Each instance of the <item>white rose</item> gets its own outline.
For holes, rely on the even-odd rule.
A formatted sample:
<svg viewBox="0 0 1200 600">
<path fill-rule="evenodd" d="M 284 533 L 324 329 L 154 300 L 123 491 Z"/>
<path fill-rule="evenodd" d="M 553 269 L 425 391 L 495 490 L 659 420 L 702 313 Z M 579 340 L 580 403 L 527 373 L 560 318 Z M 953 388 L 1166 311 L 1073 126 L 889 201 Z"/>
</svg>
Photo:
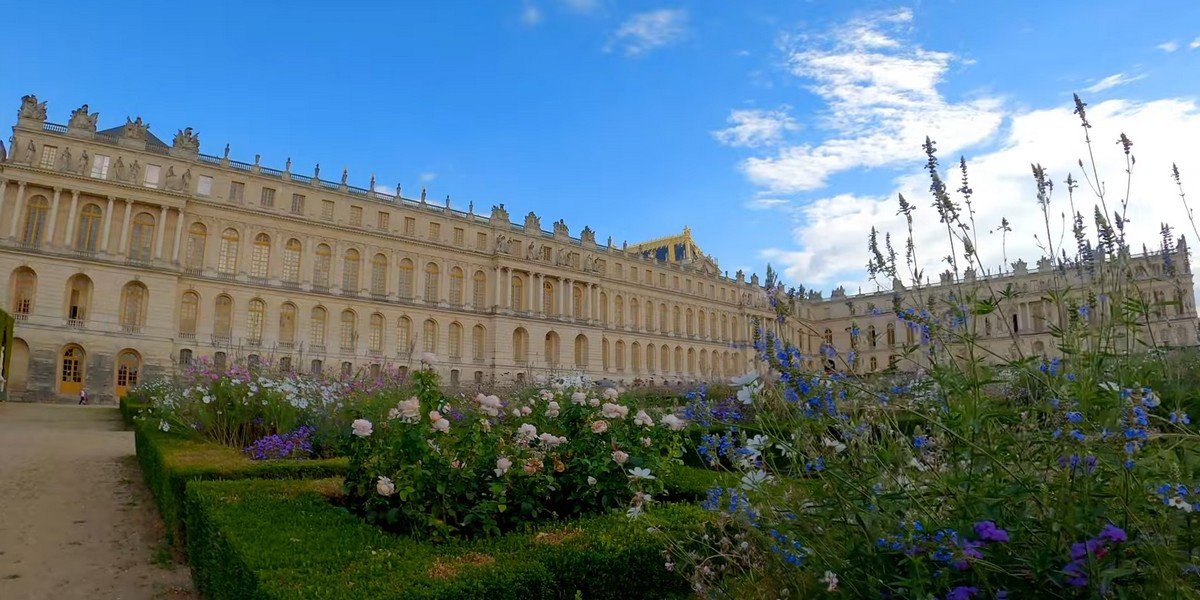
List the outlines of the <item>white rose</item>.
<svg viewBox="0 0 1200 600">
<path fill-rule="evenodd" d="M 376 489 L 378 494 L 385 497 L 393 495 L 395 492 L 395 486 L 392 480 L 385 476 L 380 476 L 377 482 Z"/>
<path fill-rule="evenodd" d="M 369 437 L 373 431 L 373 426 L 371 422 L 365 419 L 357 419 L 353 421 L 352 426 L 353 434 L 359 437 Z"/>
<path fill-rule="evenodd" d="M 497 477 L 503 476 L 512 466 L 512 462 L 509 458 L 502 457 L 497 460 L 496 465 L 495 472 Z"/>
</svg>

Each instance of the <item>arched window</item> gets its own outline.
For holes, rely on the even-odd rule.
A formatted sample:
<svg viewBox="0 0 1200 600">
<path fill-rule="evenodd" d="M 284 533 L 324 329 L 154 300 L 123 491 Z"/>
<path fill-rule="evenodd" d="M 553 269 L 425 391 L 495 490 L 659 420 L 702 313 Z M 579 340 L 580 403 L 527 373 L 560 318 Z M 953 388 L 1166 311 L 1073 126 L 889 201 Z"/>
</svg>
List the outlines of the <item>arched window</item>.
<svg viewBox="0 0 1200 600">
<path fill-rule="evenodd" d="M 614 308 L 615 324 L 617 327 L 621 327 L 625 326 L 625 321 L 624 300 L 619 294 L 614 297 Z M 617 366 L 619 370 L 621 367 Z"/>
<path fill-rule="evenodd" d="M 400 261 L 399 270 L 399 293 L 401 298 L 407 300 L 412 300 L 414 296 L 414 284 L 413 280 L 414 274 L 413 262 L 406 258 Z"/>
<path fill-rule="evenodd" d="M 547 364 L 552 367 L 557 365 L 559 361 L 559 338 L 556 332 L 551 331 L 546 334 L 544 341 L 544 357 Z"/>
<path fill-rule="evenodd" d="M 203 268 L 207 234 L 207 227 L 198 221 L 189 226 L 185 260 L 185 267 L 194 271 L 198 271 Z"/>
<path fill-rule="evenodd" d="M 22 232 L 21 243 L 28 247 L 37 247 L 42 244 L 49 206 L 47 199 L 43 196 L 38 195 L 30 199 L 26 207 L 24 225 Z"/>
<path fill-rule="evenodd" d="M 641 371 L 642 352 L 640 344 L 637 342 L 633 342 L 630 349 L 631 359 L 631 367 L 634 373 L 640 373 Z"/>
<path fill-rule="evenodd" d="M 607 326 L 609 322 L 608 307 L 608 301 L 606 293 L 601 292 L 599 295 L 599 312 L 602 325 Z"/>
<path fill-rule="evenodd" d="M 13 272 L 12 279 L 12 287 L 13 291 L 12 308 L 13 314 L 19 317 L 26 317 L 32 313 L 36 291 L 37 277 L 34 271 L 26 267 L 20 267 Z"/>
<path fill-rule="evenodd" d="M 668 315 L 668 308 L 666 304 L 660 304 L 658 308 L 658 330 L 662 333 L 670 333 Z M 664 369 L 666 366 L 664 362 Z"/>
<path fill-rule="evenodd" d="M 602 369 L 606 371 L 609 367 L 610 361 L 610 344 L 608 338 L 602 338 L 601 348 L 602 352 Z"/>
<path fill-rule="evenodd" d="M 584 292 L 582 287 L 578 286 L 572 286 L 572 307 L 573 317 L 576 319 L 584 319 Z"/>
<path fill-rule="evenodd" d="M 90 309 L 90 303 L 93 287 L 92 281 L 87 275 L 77 274 L 68 279 L 67 301 L 67 319 L 70 326 L 82 326 L 86 320 Z"/>
<path fill-rule="evenodd" d="M 518 276 L 513 276 L 512 279 L 511 290 L 512 304 L 511 308 L 514 310 L 525 310 L 524 281 Z"/>
<path fill-rule="evenodd" d="M 382 352 L 383 343 L 385 320 L 383 314 L 375 313 L 370 316 L 369 325 L 368 350 L 372 352 Z"/>
<path fill-rule="evenodd" d="M 674 350 L 674 371 L 677 373 L 684 373 L 683 355 L 683 351 L 681 347 L 677 346 Z"/>
<path fill-rule="evenodd" d="M 473 298 L 472 302 L 474 310 L 484 310 L 488 308 L 487 303 L 487 281 L 486 274 L 482 271 L 476 271 L 473 277 Z"/>
<path fill-rule="evenodd" d="M 265 233 L 260 233 L 255 237 L 252 250 L 250 270 L 250 276 L 259 279 L 266 279 L 268 275 L 271 241 L 269 236 Z"/>
<path fill-rule="evenodd" d="M 319 375 L 324 372 L 323 365 L 323 361 L 319 359 L 313 359 L 310 364 L 310 374 L 315 375 Z"/>
<path fill-rule="evenodd" d="M 704 310 L 699 310 L 697 313 L 697 331 L 700 336 L 704 338 L 707 327 L 706 326 L 706 314 Z"/>
<path fill-rule="evenodd" d="M 449 356 L 453 359 L 461 359 L 462 339 L 462 325 L 457 322 L 452 322 L 449 327 Z"/>
<path fill-rule="evenodd" d="M 424 299 L 426 303 L 436 304 L 439 299 L 440 276 L 437 264 L 431 262 L 426 265 L 425 272 Z"/>
<path fill-rule="evenodd" d="M 472 346 L 473 350 L 472 357 L 474 361 L 483 361 L 485 356 L 486 332 L 485 328 L 481 325 L 474 325 L 473 332 Z"/>
<path fill-rule="evenodd" d="M 371 294 L 378 296 L 385 296 L 387 293 L 387 279 L 388 261 L 386 256 L 382 253 L 378 253 L 372 258 L 371 275 Z"/>
<path fill-rule="evenodd" d="M 76 250 L 87 253 L 95 253 L 98 249 L 102 219 L 102 211 L 100 207 L 92 202 L 83 207 L 81 212 L 74 242 Z"/>
<path fill-rule="evenodd" d="M 320 351 L 324 350 L 327 325 L 327 312 L 325 308 L 318 306 L 312 309 L 310 316 L 309 344 Z"/>
<path fill-rule="evenodd" d="M 876 357 L 872 356 L 869 359 L 869 370 L 872 372 L 876 371 L 878 367 L 878 362 Z"/>
<path fill-rule="evenodd" d="M 542 312 L 544 315 L 551 316 L 558 314 L 556 303 L 555 284 L 551 281 L 547 279 L 543 281 L 542 298 Z"/>
<path fill-rule="evenodd" d="M 140 333 L 141 329 L 145 322 L 146 310 L 146 305 L 148 301 L 148 295 L 146 287 L 141 282 L 130 282 L 123 287 L 121 302 L 120 323 L 124 332 L 129 333 Z"/>
<path fill-rule="evenodd" d="M 81 347 L 73 345 L 64 348 L 61 355 L 59 383 L 58 390 L 60 394 L 75 395 L 79 393 L 85 380 L 85 353 Z"/>
<path fill-rule="evenodd" d="M 323 289 L 327 289 L 330 284 L 331 272 L 332 250 L 327 244 L 322 243 L 317 246 L 314 256 L 313 271 L 313 285 L 318 288 Z"/>
<path fill-rule="evenodd" d="M 155 222 L 154 216 L 146 212 L 140 212 L 133 218 L 128 258 L 133 261 L 148 262 L 152 259 Z"/>
<path fill-rule="evenodd" d="M 648 372 L 652 373 L 656 371 L 657 355 L 656 357 L 657 350 L 654 344 L 648 344 L 646 348 L 646 368 Z"/>
<path fill-rule="evenodd" d="M 138 384 L 141 361 L 140 357 L 136 352 L 127 349 L 119 353 L 117 360 L 116 389 L 115 390 L 117 397 L 124 397 L 129 389 Z"/>
<path fill-rule="evenodd" d="M 179 352 L 179 364 L 182 366 L 191 366 L 193 359 L 193 351 L 190 349 L 181 349 Z"/>
<path fill-rule="evenodd" d="M 213 359 L 213 366 L 216 371 L 221 372 L 225 371 L 227 363 L 227 354 L 223 351 L 214 352 Z"/>
<path fill-rule="evenodd" d="M 867 328 L 868 347 L 873 348 L 877 348 L 877 334 L 876 329 L 873 324 Z"/>
<path fill-rule="evenodd" d="M 524 328 L 517 328 L 513 334 L 513 355 L 515 363 L 525 363 L 528 359 L 528 334 Z"/>
<path fill-rule="evenodd" d="M 236 275 L 238 256 L 238 251 L 240 236 L 236 229 L 228 228 L 223 233 L 219 250 L 218 265 L 218 272 L 225 275 Z"/>
<path fill-rule="evenodd" d="M 726 315 L 722 315 L 720 319 L 720 339 L 723 341 L 728 341 L 729 339 L 728 319 Z"/>
<path fill-rule="evenodd" d="M 222 294 L 217 297 L 215 301 L 214 320 L 214 337 L 225 340 L 231 339 L 232 319 L 232 299 L 227 295 Z"/>
<path fill-rule="evenodd" d="M 670 350 L 668 346 L 664 345 L 660 349 L 660 357 L 659 370 L 664 373 L 670 372 Z"/>
<path fill-rule="evenodd" d="M 256 298 L 249 302 L 247 326 L 247 333 L 250 344 L 257 345 L 261 343 L 263 331 L 263 325 L 265 317 L 265 302 L 260 299 Z"/>
<path fill-rule="evenodd" d="M 691 308 L 687 308 L 685 313 L 686 321 L 686 334 L 690 337 L 694 336 L 693 315 L 693 311 Z"/>
<path fill-rule="evenodd" d="M 648 299 L 645 303 L 645 326 L 647 331 L 655 331 L 655 321 L 656 311 L 654 303 Z"/>
<path fill-rule="evenodd" d="M 673 321 L 672 332 L 679 336 L 683 331 L 681 320 L 682 319 L 680 307 L 677 305 L 673 307 Z"/>
<path fill-rule="evenodd" d="M 641 325 L 640 310 L 640 306 L 639 302 L 635 297 L 630 300 L 630 325 L 636 328 Z"/>
<path fill-rule="evenodd" d="M 896 343 L 895 326 L 893 323 L 889 323 L 886 328 L 886 344 L 890 347 L 894 347 Z"/>
<path fill-rule="evenodd" d="M 460 267 L 453 267 L 450 274 L 449 297 L 449 301 L 452 306 L 463 306 L 464 278 L 464 273 Z"/>
<path fill-rule="evenodd" d="M 686 366 L 688 375 L 696 373 L 696 352 L 694 348 L 689 348 L 686 355 L 687 357 L 687 362 Z"/>
<path fill-rule="evenodd" d="M 824 331 L 824 343 L 829 345 L 833 345 L 833 333 L 831 329 L 827 328 Z"/>
<path fill-rule="evenodd" d="M 424 352 L 436 354 L 438 350 L 438 327 L 436 321 L 428 319 L 424 322 L 423 329 L 423 334 Z"/>
<path fill-rule="evenodd" d="M 342 275 L 341 289 L 343 293 L 356 294 L 359 292 L 359 280 L 360 256 L 358 251 L 353 248 L 348 248 L 344 254 L 343 270 Z"/>
<path fill-rule="evenodd" d="M 200 298 L 198 293 L 194 291 L 188 291 L 183 294 L 181 303 L 179 332 L 181 335 L 190 337 L 195 335 L 197 326 Z"/>
<path fill-rule="evenodd" d="M 297 310 L 296 305 L 290 302 L 286 302 L 281 305 L 280 311 L 278 340 L 282 348 L 291 348 L 295 341 L 295 334 Z"/>
<path fill-rule="evenodd" d="M 302 250 L 302 243 L 297 239 L 293 238 L 288 240 L 285 244 L 282 257 L 282 280 L 285 282 L 295 284 L 299 282 L 300 274 L 300 265 Z"/>
<path fill-rule="evenodd" d="M 341 313 L 340 326 L 340 348 L 344 351 L 354 351 L 357 339 L 356 324 L 356 315 L 352 310 L 346 309 Z"/>
<path fill-rule="evenodd" d="M 588 365 L 588 341 L 585 335 L 581 334 L 575 338 L 574 349 L 574 360 L 576 368 L 585 369 Z"/>
<path fill-rule="evenodd" d="M 397 329 L 397 348 L 398 354 L 406 356 L 410 355 L 414 348 L 412 341 L 412 322 L 407 316 L 401 316 L 398 322 Z"/>
<path fill-rule="evenodd" d="M 700 374 L 704 375 L 709 372 L 709 355 L 707 349 L 702 349 L 699 354 L 699 370 Z"/>
<path fill-rule="evenodd" d="M 624 340 L 618 340 L 615 345 L 615 367 L 618 372 L 624 372 L 626 365 L 625 358 L 626 346 Z"/>
</svg>

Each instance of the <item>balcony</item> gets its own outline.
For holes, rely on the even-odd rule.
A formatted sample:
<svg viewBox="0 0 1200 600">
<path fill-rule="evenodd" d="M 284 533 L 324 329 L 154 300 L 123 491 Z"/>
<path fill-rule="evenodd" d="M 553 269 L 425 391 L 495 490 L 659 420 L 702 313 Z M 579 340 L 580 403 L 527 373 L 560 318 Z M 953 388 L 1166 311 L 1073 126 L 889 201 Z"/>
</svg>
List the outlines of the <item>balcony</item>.
<svg viewBox="0 0 1200 600">
<path fill-rule="evenodd" d="M 183 340 L 188 340 L 195 341 L 195 332 L 184 332 L 180 331 L 182 332 L 178 332 L 177 337 Z"/>
<path fill-rule="evenodd" d="M 136 335 L 141 334 L 142 330 L 142 324 L 122 324 L 121 329 L 122 333 Z"/>
<path fill-rule="evenodd" d="M 85 319 L 79 318 L 67 318 L 66 323 L 67 327 L 73 329 L 83 329 L 86 327 L 86 323 Z"/>
</svg>

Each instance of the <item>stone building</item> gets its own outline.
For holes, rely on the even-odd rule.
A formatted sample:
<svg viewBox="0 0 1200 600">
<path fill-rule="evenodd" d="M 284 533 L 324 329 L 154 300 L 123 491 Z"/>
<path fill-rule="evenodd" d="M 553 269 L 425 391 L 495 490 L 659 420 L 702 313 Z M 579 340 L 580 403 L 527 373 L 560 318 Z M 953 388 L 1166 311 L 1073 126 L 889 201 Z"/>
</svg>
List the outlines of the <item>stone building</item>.
<svg viewBox="0 0 1200 600">
<path fill-rule="evenodd" d="M 66 126 L 46 122 L 46 103 L 24 97 L 7 154 L 0 163 L 0 299 L 17 318 L 10 381 L 14 396 L 30 399 L 75 395 L 85 386 L 98 400 L 120 395 L 139 380 L 206 357 L 217 363 L 267 363 L 292 370 L 346 372 L 411 367 L 426 351 L 435 354 L 447 382 L 485 384 L 581 373 L 596 379 L 673 383 L 723 377 L 746 370 L 751 358 L 752 323 L 772 314 L 759 278 L 727 277 L 695 245 L 689 233 L 631 248 L 598 243 L 590 227 L 574 238 L 562 220 L 546 232 L 533 212 L 514 225 L 502 203 L 483 215 L 441 203 L 380 192 L 373 177 L 366 188 L 351 186 L 344 170 L 338 182 L 321 179 L 319 165 L 308 175 L 254 164 L 200 153 L 199 135 L 190 128 L 179 130 L 167 145 L 139 117 L 111 129 L 97 129 L 98 116 L 85 105 L 72 112 Z"/>
</svg>

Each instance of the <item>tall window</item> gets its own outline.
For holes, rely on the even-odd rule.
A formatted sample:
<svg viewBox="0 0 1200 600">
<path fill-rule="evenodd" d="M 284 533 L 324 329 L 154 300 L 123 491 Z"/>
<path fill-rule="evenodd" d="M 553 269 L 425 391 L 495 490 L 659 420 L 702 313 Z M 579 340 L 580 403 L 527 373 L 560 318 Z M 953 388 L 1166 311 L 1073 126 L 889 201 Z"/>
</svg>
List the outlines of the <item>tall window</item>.
<svg viewBox="0 0 1200 600">
<path fill-rule="evenodd" d="M 13 299 L 12 308 L 14 314 L 24 316 L 31 314 L 36 290 L 37 277 L 33 270 L 25 267 L 21 267 L 14 274 Z"/>
<path fill-rule="evenodd" d="M 355 226 L 361 226 L 362 222 L 362 207 L 352 206 L 350 210 L 350 225 Z"/>
<path fill-rule="evenodd" d="M 397 328 L 397 352 L 401 355 L 408 355 L 412 350 L 412 321 L 407 317 L 399 317 Z"/>
<path fill-rule="evenodd" d="M 275 189 L 263 187 L 261 192 L 260 201 L 260 207 L 272 208 L 274 207 Z"/>
<path fill-rule="evenodd" d="M 232 227 L 223 231 L 218 259 L 218 270 L 221 274 L 230 275 L 236 274 L 237 266 L 240 237 L 239 233 Z"/>
<path fill-rule="evenodd" d="M 454 267 L 451 271 L 450 277 L 449 298 L 451 305 L 456 306 L 462 306 L 463 302 L 464 272 L 459 268 Z"/>
<path fill-rule="evenodd" d="M 322 207 L 321 216 L 323 220 L 332 221 L 334 217 L 335 203 L 329 200 L 322 200 Z"/>
<path fill-rule="evenodd" d="M 639 327 L 640 323 L 640 304 L 636 298 L 631 298 L 629 305 L 630 311 L 630 323 L 634 328 Z M 631 272 L 638 272 L 635 270 L 631 270 Z"/>
<path fill-rule="evenodd" d="M 472 346 L 472 357 L 474 361 L 484 361 L 486 337 L 486 329 L 481 325 L 475 325 L 473 329 Z"/>
<path fill-rule="evenodd" d="M 214 316 L 214 336 L 220 339 L 227 340 L 231 338 L 232 326 L 232 299 L 227 295 L 221 295 L 216 298 Z"/>
<path fill-rule="evenodd" d="M 341 286 L 343 293 L 350 293 L 357 294 L 359 290 L 359 278 L 360 256 L 356 249 L 350 248 L 344 253 L 343 276 Z"/>
<path fill-rule="evenodd" d="M 357 338 L 356 327 L 356 314 L 352 311 L 348 309 L 342 312 L 340 325 L 340 346 L 343 351 L 352 351 L 355 347 Z"/>
<path fill-rule="evenodd" d="M 524 287 L 524 282 L 520 277 L 512 276 L 511 295 L 512 299 L 511 306 L 513 310 L 525 310 Z"/>
<path fill-rule="evenodd" d="M 108 175 L 110 163 L 110 157 L 102 155 L 94 155 L 91 176 L 92 178 L 106 179 Z"/>
<path fill-rule="evenodd" d="M 331 248 L 326 244 L 319 244 L 316 249 L 313 267 L 313 285 L 319 288 L 328 288 L 330 281 L 331 258 L 332 256 Z"/>
<path fill-rule="evenodd" d="M 129 258 L 134 261 L 147 262 L 151 260 L 155 225 L 154 218 L 150 213 L 142 212 L 134 216 L 132 228 L 129 251 Z"/>
<path fill-rule="evenodd" d="M 197 178 L 197 195 L 203 197 L 210 197 L 212 192 L 213 177 L 202 175 Z"/>
<path fill-rule="evenodd" d="M 21 241 L 25 246 L 36 247 L 41 245 L 49 208 L 48 202 L 45 197 L 39 195 L 32 198 L 26 208 L 25 218 Z"/>
<path fill-rule="evenodd" d="M 454 322 L 449 325 L 449 356 L 454 359 L 461 359 L 463 329 L 460 323 Z"/>
<path fill-rule="evenodd" d="M 557 314 L 555 298 L 556 300 L 555 287 L 552 281 L 547 280 L 543 282 L 542 297 L 541 299 L 542 303 L 541 308 L 544 315 L 552 316 Z"/>
<path fill-rule="evenodd" d="M 385 319 L 380 313 L 375 313 L 370 316 L 369 329 L 368 349 L 373 352 L 378 352 L 382 351 Z"/>
<path fill-rule="evenodd" d="M 614 302 L 615 324 L 618 327 L 623 327 L 625 324 L 625 319 L 624 302 L 622 297 L 618 295 L 614 297 Z"/>
<path fill-rule="evenodd" d="M 473 277 L 473 308 L 477 310 L 482 310 L 488 307 L 486 305 L 487 284 L 486 275 L 481 271 L 477 271 Z"/>
<path fill-rule="evenodd" d="M 259 233 L 255 238 L 251 257 L 250 276 L 260 279 L 266 279 L 268 273 L 271 243 L 270 237 L 265 233 Z"/>
<path fill-rule="evenodd" d="M 309 345 L 323 350 L 325 343 L 327 312 L 323 307 L 318 306 L 313 308 L 311 312 L 310 321 Z"/>
<path fill-rule="evenodd" d="M 705 334 L 706 328 L 706 312 L 700 309 L 697 313 L 697 329 L 698 333 L 702 338 Z"/>
<path fill-rule="evenodd" d="M 244 183 L 240 182 L 230 182 L 229 199 L 232 202 L 242 202 L 244 195 Z"/>
<path fill-rule="evenodd" d="M 83 274 L 76 274 L 70 278 L 68 285 L 68 296 L 67 317 L 69 326 L 82 326 L 86 320 L 90 305 L 90 300 L 93 286 L 90 278 Z"/>
<path fill-rule="evenodd" d="M 121 302 L 120 323 L 124 331 L 128 333 L 139 333 L 145 322 L 146 306 L 148 299 L 147 288 L 139 282 L 130 282 L 123 287 Z"/>
<path fill-rule="evenodd" d="M 186 268 L 198 270 L 203 268 L 207 231 L 206 226 L 199 222 L 196 222 L 189 226 L 185 261 Z"/>
<path fill-rule="evenodd" d="M 552 366 L 558 364 L 559 360 L 559 336 L 552 331 L 547 333 L 544 339 L 544 358 L 547 364 Z"/>
<path fill-rule="evenodd" d="M 186 336 L 194 336 L 197 324 L 200 298 L 197 292 L 189 291 L 184 293 L 182 298 L 180 316 L 179 333 Z"/>
<path fill-rule="evenodd" d="M 388 262 L 385 254 L 379 253 L 374 256 L 372 260 L 371 281 L 371 293 L 378 296 L 386 295 L 387 291 L 387 278 Z"/>
<path fill-rule="evenodd" d="M 296 315 L 297 311 L 296 306 L 289 302 L 285 302 L 281 307 L 280 311 L 279 326 L 279 332 L 278 336 L 280 344 L 286 348 L 290 348 L 294 344 L 295 338 Z"/>
<path fill-rule="evenodd" d="M 439 289 L 440 279 L 438 266 L 432 262 L 427 264 L 425 272 L 424 300 L 428 303 L 436 303 L 439 298 Z"/>
<path fill-rule="evenodd" d="M 438 334 L 436 320 L 428 319 L 424 322 L 423 331 L 423 337 L 424 351 L 436 354 L 438 349 Z"/>
<path fill-rule="evenodd" d="M 247 326 L 249 339 L 251 344 L 256 344 L 261 343 L 263 331 L 263 325 L 265 317 L 265 303 L 260 299 L 255 298 L 250 301 L 249 306 Z"/>
<path fill-rule="evenodd" d="M 90 253 L 96 252 L 98 248 L 100 229 L 102 221 L 102 211 L 98 205 L 89 203 L 83 207 L 79 219 L 79 226 L 76 234 L 75 247 L 78 251 Z"/>
<path fill-rule="evenodd" d="M 291 212 L 294 214 L 304 214 L 305 196 L 301 194 L 293 194 L 291 201 Z"/>
<path fill-rule="evenodd" d="M 601 322 L 603 325 L 607 326 L 609 321 L 608 308 L 608 299 L 606 294 L 602 292 L 599 295 L 598 306 Z"/>
<path fill-rule="evenodd" d="M 686 332 L 689 337 L 694 336 L 693 317 L 693 311 L 691 308 L 687 308 L 685 313 L 686 323 Z"/>
<path fill-rule="evenodd" d="M 56 146 L 44 145 L 42 149 L 41 159 L 39 165 L 43 169 L 53 170 L 58 156 L 58 150 Z"/>
<path fill-rule="evenodd" d="M 414 294 L 414 283 L 413 285 L 414 270 L 412 262 L 407 258 L 401 260 L 399 268 L 399 289 L 400 297 L 404 299 L 411 300 Z"/>
<path fill-rule="evenodd" d="M 523 363 L 527 361 L 528 349 L 528 334 L 524 328 L 518 328 L 514 331 L 513 338 L 513 353 L 514 361 L 518 363 Z"/>
<path fill-rule="evenodd" d="M 580 334 L 575 338 L 574 349 L 574 359 L 576 367 L 581 368 L 586 368 L 588 360 L 588 348 L 586 336 Z"/>
<path fill-rule="evenodd" d="M 573 317 L 577 319 L 584 319 L 584 292 L 582 287 L 577 286 L 573 286 L 572 293 L 572 305 Z"/>
<path fill-rule="evenodd" d="M 79 390 L 83 381 L 84 352 L 80 347 L 72 346 L 63 351 L 59 392 L 74 392 Z"/>
<path fill-rule="evenodd" d="M 283 281 L 290 283 L 298 283 L 300 271 L 300 264 L 302 249 L 301 243 L 298 239 L 292 238 L 287 241 L 284 247 L 282 259 L 283 275 Z"/>
</svg>

